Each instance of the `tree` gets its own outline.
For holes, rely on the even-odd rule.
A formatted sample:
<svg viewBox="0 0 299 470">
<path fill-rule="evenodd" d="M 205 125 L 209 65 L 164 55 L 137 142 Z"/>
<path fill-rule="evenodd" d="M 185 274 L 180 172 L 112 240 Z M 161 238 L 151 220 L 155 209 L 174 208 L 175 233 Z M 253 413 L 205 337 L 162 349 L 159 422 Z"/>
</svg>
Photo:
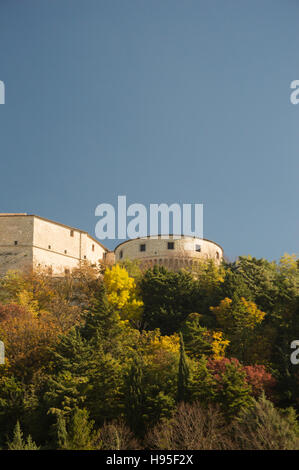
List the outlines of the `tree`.
<svg viewBox="0 0 299 470">
<path fill-rule="evenodd" d="M 262 395 L 258 400 L 254 400 L 253 406 L 243 411 L 239 419 L 234 424 L 234 429 L 237 442 L 241 449 L 270 450 L 299 450 L 299 431 L 298 424 L 294 410 L 290 409 L 283 411 L 274 408 L 273 404 Z"/>
<path fill-rule="evenodd" d="M 10 450 L 38 450 L 38 448 L 34 442 L 32 440 L 31 436 L 29 435 L 25 441 L 23 438 L 23 433 L 21 429 L 19 421 L 18 420 L 14 429 L 13 440 L 7 443 L 9 451 Z"/>
<path fill-rule="evenodd" d="M 60 449 L 68 449 L 68 435 L 66 427 L 66 421 L 62 413 L 58 413 L 56 426 L 57 438 L 57 448 Z"/>
<path fill-rule="evenodd" d="M 182 333 L 180 333 L 180 354 L 178 374 L 177 402 L 179 402 L 188 400 L 189 393 L 188 392 L 190 372 L 184 347 L 184 343 Z"/>
<path fill-rule="evenodd" d="M 48 347 L 54 344 L 61 330 L 52 315 L 44 313 L 41 317 L 23 307 L 17 304 L 0 305 L 0 331 L 1 337 L 5 344 L 7 361 L 11 370 L 20 378 L 28 382 L 31 380 L 32 374 L 44 365 L 47 361 L 49 357 Z"/>
<path fill-rule="evenodd" d="M 57 442 L 58 449 L 69 450 L 90 450 L 94 449 L 96 438 L 96 434 L 93 427 L 95 422 L 89 420 L 89 412 L 85 409 L 80 409 L 76 407 L 72 415 L 67 419 L 60 413 L 58 413 L 56 426 Z"/>
<path fill-rule="evenodd" d="M 246 373 L 240 364 L 238 360 L 223 358 L 218 360 L 209 358 L 208 363 L 208 367 L 212 373 L 214 379 L 212 400 L 220 405 L 221 408 L 228 420 L 229 420 L 238 415 L 243 410 L 249 407 L 252 403 L 251 388 L 246 379 Z"/>
<path fill-rule="evenodd" d="M 142 418 L 144 403 L 144 397 L 142 383 L 143 374 L 142 371 L 142 363 L 136 359 L 131 366 L 129 370 L 128 374 L 125 379 L 125 386 L 126 390 L 125 397 L 125 413 L 128 425 L 137 435 L 141 435 L 143 431 L 143 423 Z"/>
<path fill-rule="evenodd" d="M 69 427 L 67 442 L 68 442 L 68 448 L 71 450 L 90 450 L 94 448 L 94 444 L 96 436 L 93 428 L 94 426 L 94 422 L 89 420 L 89 414 L 87 410 L 83 409 L 75 408 Z"/>
<path fill-rule="evenodd" d="M 152 330 L 156 328 L 160 329 L 162 333 L 168 335 L 180 329 L 182 323 L 186 318 L 196 307 L 196 291 L 197 285 L 191 273 L 183 271 L 177 272 L 168 271 L 163 267 L 156 267 L 146 272 L 140 282 L 140 287 L 142 299 L 144 303 L 144 310 L 142 318 L 143 323 L 146 329 Z"/>
<path fill-rule="evenodd" d="M 196 402 L 192 404 L 180 403 L 172 419 L 168 421 L 163 421 L 159 423 L 148 432 L 145 440 L 146 448 L 152 449 L 169 450 L 221 450 L 233 448 L 229 432 L 230 429 L 218 407 L 214 406 L 203 407 L 201 403 Z"/>
<path fill-rule="evenodd" d="M 140 443 L 139 443 L 130 429 L 125 423 L 124 420 L 121 419 L 117 421 L 107 422 L 98 430 L 95 446 L 96 450 L 137 450 L 141 448 Z"/>
<path fill-rule="evenodd" d="M 226 348 L 229 344 L 229 340 L 225 339 L 221 331 L 212 331 L 201 325 L 202 317 L 200 314 L 192 313 L 187 318 L 183 326 L 182 331 L 187 352 L 190 357 L 199 358 L 203 355 L 212 356 L 217 359 L 224 357 Z"/>
<path fill-rule="evenodd" d="M 246 359 L 246 355 L 250 342 L 253 338 L 252 332 L 263 320 L 266 314 L 260 310 L 254 302 L 248 301 L 243 297 L 233 299 L 227 298 L 223 299 L 217 307 L 210 307 L 211 311 L 216 314 L 217 321 L 220 327 L 230 340 L 230 350 L 231 354 L 243 360 Z"/>
<path fill-rule="evenodd" d="M 243 297 L 255 302 L 262 310 L 269 312 L 273 310 L 278 291 L 276 283 L 277 277 L 277 267 L 275 262 L 269 262 L 264 259 L 259 259 L 249 256 L 240 256 L 235 263 L 232 263 L 229 267 L 223 286 L 224 296 L 234 299 L 234 297 L 238 298 Z"/>
<path fill-rule="evenodd" d="M 118 264 L 106 269 L 104 275 L 104 283 L 106 288 L 108 301 L 119 313 L 121 320 L 129 320 L 136 322 L 140 320 L 142 313 L 143 301 L 139 299 L 139 295 L 135 281 L 133 277 L 130 277 L 126 269 Z"/>
</svg>

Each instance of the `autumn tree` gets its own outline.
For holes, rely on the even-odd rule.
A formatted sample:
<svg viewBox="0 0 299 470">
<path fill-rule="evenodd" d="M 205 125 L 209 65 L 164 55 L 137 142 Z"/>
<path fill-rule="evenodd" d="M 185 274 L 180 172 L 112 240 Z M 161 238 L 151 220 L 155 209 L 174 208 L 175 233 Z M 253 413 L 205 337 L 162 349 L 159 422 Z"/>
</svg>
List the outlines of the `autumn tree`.
<svg viewBox="0 0 299 470">
<path fill-rule="evenodd" d="M 227 298 L 223 299 L 217 307 L 210 307 L 211 311 L 215 314 L 219 326 L 227 336 L 227 337 L 231 342 L 230 347 L 230 351 L 232 355 L 241 359 L 241 360 L 248 359 L 246 356 L 247 349 L 250 342 L 253 338 L 252 332 L 263 320 L 266 314 L 259 309 L 253 301 L 247 301 L 244 297 L 233 299 Z"/>
<path fill-rule="evenodd" d="M 143 303 L 139 296 L 137 289 L 136 283 L 133 277 L 130 277 L 126 269 L 118 264 L 106 269 L 104 275 L 104 282 L 106 289 L 108 302 L 118 311 L 121 319 L 124 320 L 130 320 L 134 322 L 138 322 L 141 319 Z"/>
</svg>

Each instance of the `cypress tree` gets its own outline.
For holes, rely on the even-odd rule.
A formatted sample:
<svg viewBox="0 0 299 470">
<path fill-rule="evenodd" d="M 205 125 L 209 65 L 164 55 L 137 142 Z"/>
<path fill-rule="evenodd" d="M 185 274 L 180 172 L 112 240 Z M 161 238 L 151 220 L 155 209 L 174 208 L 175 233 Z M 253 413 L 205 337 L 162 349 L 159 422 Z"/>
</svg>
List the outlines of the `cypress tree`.
<svg viewBox="0 0 299 470">
<path fill-rule="evenodd" d="M 141 365 L 139 361 L 135 360 L 130 369 L 125 381 L 125 411 L 128 424 L 133 432 L 137 434 L 142 434 L 143 429 L 142 422 L 142 407 L 143 403 L 142 382 L 142 376 L 143 374 Z"/>
<path fill-rule="evenodd" d="M 178 402 L 187 401 L 188 397 L 188 392 L 189 378 L 190 374 L 189 367 L 187 361 L 187 357 L 185 351 L 183 337 L 181 331 L 180 334 L 180 355 L 179 362 L 178 377 L 177 400 Z"/>
</svg>

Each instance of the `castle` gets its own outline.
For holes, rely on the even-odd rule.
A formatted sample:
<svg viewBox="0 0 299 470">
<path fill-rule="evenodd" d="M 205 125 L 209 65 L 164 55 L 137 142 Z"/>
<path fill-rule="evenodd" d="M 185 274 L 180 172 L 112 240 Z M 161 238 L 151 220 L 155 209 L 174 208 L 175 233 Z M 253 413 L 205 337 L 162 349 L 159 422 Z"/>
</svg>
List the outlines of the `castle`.
<svg viewBox="0 0 299 470">
<path fill-rule="evenodd" d="M 36 215 L 29 215 L 25 213 L 1 214 L 0 215 L 0 275 L 4 275 L 9 270 L 18 270 L 35 269 L 39 267 L 46 269 L 49 273 L 57 276 L 69 273 L 73 269 L 80 266 L 81 262 L 86 262 L 93 266 L 100 264 L 111 264 L 129 259 L 139 261 L 141 266 L 150 267 L 156 264 L 161 265 L 174 270 L 192 265 L 202 259 L 213 259 L 216 263 L 220 263 L 223 257 L 223 250 L 220 245 L 209 240 L 188 236 L 183 236 L 179 238 L 175 235 L 161 236 L 154 238 L 146 237 L 124 241 L 117 246 L 114 251 L 110 251 L 101 243 L 86 232 Z"/>
</svg>

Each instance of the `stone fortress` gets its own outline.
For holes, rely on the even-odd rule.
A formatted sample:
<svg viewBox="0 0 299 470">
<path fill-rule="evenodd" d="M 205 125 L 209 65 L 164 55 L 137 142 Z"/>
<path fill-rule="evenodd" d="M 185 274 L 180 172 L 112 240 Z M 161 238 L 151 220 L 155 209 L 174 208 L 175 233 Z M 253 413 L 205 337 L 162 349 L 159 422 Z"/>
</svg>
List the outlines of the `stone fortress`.
<svg viewBox="0 0 299 470">
<path fill-rule="evenodd" d="M 18 214 L 0 214 L 0 274 L 3 274 L 9 270 L 16 270 L 33 269 L 37 267 L 42 267 L 47 269 L 50 274 L 57 275 L 67 273 L 74 268 L 79 266 L 80 262 L 87 261 L 94 265 L 105 258 L 105 254 L 108 250 L 98 241 L 89 235 L 87 232 L 52 221 L 36 215 Z"/>
<path fill-rule="evenodd" d="M 223 257 L 223 250 L 221 246 L 209 240 L 197 238 L 192 236 L 182 236 L 179 238 L 173 234 L 166 237 L 161 235 L 156 238 L 148 237 L 139 238 L 125 241 L 117 246 L 114 252 L 116 262 L 120 262 L 125 259 L 138 260 L 142 266 L 149 267 L 156 265 L 162 265 L 170 269 L 179 269 L 185 267 L 190 267 L 202 259 L 213 259 L 217 264 L 220 263 Z"/>
<path fill-rule="evenodd" d="M 8 271 L 42 268 L 55 276 L 67 274 L 85 262 L 93 266 L 104 265 L 109 265 L 127 260 L 136 260 L 140 262 L 141 267 L 150 267 L 156 264 L 161 265 L 174 270 L 194 265 L 201 259 L 213 259 L 216 263 L 220 263 L 223 257 L 223 250 L 220 245 L 211 241 L 190 236 L 183 236 L 179 238 L 175 235 L 152 237 L 145 237 L 124 241 L 117 246 L 114 251 L 110 251 L 101 243 L 86 232 L 36 215 L 29 215 L 25 213 L 13 214 L 2 214 L 0 216 L 0 275 L 4 275 Z"/>
</svg>

